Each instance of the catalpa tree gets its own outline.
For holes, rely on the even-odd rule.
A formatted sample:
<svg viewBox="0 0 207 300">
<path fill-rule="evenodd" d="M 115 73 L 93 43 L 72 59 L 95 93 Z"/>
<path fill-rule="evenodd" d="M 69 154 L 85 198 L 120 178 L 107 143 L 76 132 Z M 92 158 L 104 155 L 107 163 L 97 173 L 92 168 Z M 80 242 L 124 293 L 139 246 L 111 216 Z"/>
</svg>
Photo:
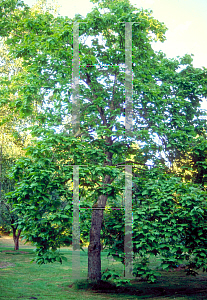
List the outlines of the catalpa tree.
<svg viewBox="0 0 207 300">
<path fill-rule="evenodd" d="M 124 192 L 124 179 L 117 180 L 126 171 L 127 187 L 130 193 L 131 175 L 138 188 L 141 184 L 139 178 L 143 178 L 145 190 L 134 192 L 133 197 L 137 198 L 136 220 L 142 224 L 146 206 L 152 203 L 154 211 L 148 211 L 152 218 L 147 223 L 133 231 L 133 250 L 144 257 L 142 265 L 146 266 L 146 254 L 163 255 L 163 262 L 165 269 L 171 267 L 187 247 L 191 249 L 201 246 L 202 252 L 196 266 L 205 266 L 206 256 L 204 241 L 196 244 L 184 244 L 191 228 L 187 224 L 186 234 L 181 233 L 185 226 L 175 227 L 173 235 L 179 230 L 181 236 L 176 241 L 181 246 L 175 247 L 175 239 L 169 239 L 169 230 L 180 214 L 174 214 L 173 221 L 166 219 L 166 235 L 160 237 L 160 243 L 167 239 L 157 252 L 158 247 L 154 240 L 158 241 L 159 227 L 168 212 L 161 209 L 163 202 L 167 203 L 169 197 L 172 201 L 168 203 L 172 212 L 180 204 L 174 200 L 176 190 L 180 184 L 182 188 L 176 192 L 182 199 L 181 211 L 187 209 L 188 214 L 191 206 L 186 205 L 186 188 L 180 183 L 162 178 L 154 183 L 156 194 L 149 187 L 148 180 L 156 180 L 148 170 L 147 164 L 160 170 L 156 176 L 164 169 L 164 174 L 168 168 L 167 165 L 177 159 L 183 157 L 198 135 L 205 135 L 205 119 L 200 108 L 201 98 L 206 96 L 206 69 L 193 68 L 191 55 L 169 59 L 161 52 L 155 52 L 152 47 L 152 41 L 164 41 L 167 28 L 164 24 L 153 18 L 152 12 L 134 7 L 128 0 L 102 1 L 91 1 L 97 4 L 85 18 L 78 14 L 72 19 L 54 15 L 46 10 L 30 9 L 18 1 L 3 1 L 1 9 L 1 28 L 0 33 L 14 58 L 22 58 L 23 69 L 20 73 L 1 80 L 1 105 L 8 105 L 23 118 L 29 119 L 27 128 L 38 140 L 33 147 L 28 148 L 27 157 L 21 159 L 11 173 L 17 182 L 15 191 L 8 195 L 17 210 L 25 213 L 19 224 L 27 239 L 33 241 L 36 246 L 36 258 L 38 263 L 59 261 L 63 259 L 56 250 L 64 242 L 63 233 L 67 231 L 68 236 L 72 238 L 72 221 L 79 216 L 73 213 L 79 186 L 80 195 L 91 209 L 90 243 L 88 249 L 88 277 L 92 280 L 101 280 L 101 274 L 101 232 L 104 210 L 109 202 L 111 206 L 121 205 L 117 198 Z M 196 211 L 194 220 L 199 213 L 199 220 L 206 220 L 205 196 L 199 187 L 194 187 L 195 197 L 189 200 L 193 207 L 197 204 L 202 205 L 202 210 Z M 109 245 L 118 232 L 124 232 L 112 222 L 108 219 L 112 231 L 108 238 Z M 151 239 L 153 245 L 144 247 L 142 243 L 149 245 L 149 236 L 153 229 L 145 226 L 151 222 L 156 223 L 156 233 Z M 119 258 L 124 262 L 123 233 L 116 250 L 120 252 Z M 138 274 L 150 274 L 147 268 L 137 266 Z M 165 254 L 173 249 L 177 250 L 172 253 L 173 259 L 167 259 Z M 125 228 L 125 236 L 128 234 L 130 245 L 130 226 Z M 142 213 L 138 214 L 140 200 L 143 205 Z M 175 190 L 167 188 L 171 181 Z M 189 223 L 192 217 L 184 219 Z M 117 221 L 123 213 L 119 212 Z M 203 238 L 204 231 L 199 232 Z M 128 122 L 123 123 L 124 117 Z M 83 207 L 87 204 L 79 203 Z"/>
</svg>

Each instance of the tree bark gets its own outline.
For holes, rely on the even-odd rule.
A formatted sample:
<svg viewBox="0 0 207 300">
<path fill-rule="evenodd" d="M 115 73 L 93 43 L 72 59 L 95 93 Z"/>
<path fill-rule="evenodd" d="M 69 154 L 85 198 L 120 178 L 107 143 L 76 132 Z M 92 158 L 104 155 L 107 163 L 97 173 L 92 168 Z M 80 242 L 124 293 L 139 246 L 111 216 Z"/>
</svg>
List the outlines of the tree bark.
<svg viewBox="0 0 207 300">
<path fill-rule="evenodd" d="M 17 228 L 12 226 L 13 234 L 14 246 L 14 250 L 19 250 L 19 238 L 21 233 L 21 229 L 18 230 L 18 233 L 17 231 Z M 17 234 L 16 235 L 16 231 L 17 233 Z"/>
<path fill-rule="evenodd" d="M 88 278 L 93 281 L 100 281 L 101 279 L 101 249 L 100 234 L 103 218 L 103 211 L 105 207 L 107 199 L 107 195 L 99 195 L 98 200 L 93 206 L 91 225 L 90 234 L 90 243 L 88 249 Z M 104 184 L 110 183 L 110 176 L 106 175 L 104 179 Z"/>
<path fill-rule="evenodd" d="M 90 243 L 88 249 L 88 279 L 94 281 L 101 281 L 101 249 L 100 234 L 102 225 L 103 217 L 103 212 L 105 208 L 108 195 L 107 193 L 105 194 L 99 195 L 97 202 L 93 206 L 92 210 L 92 214 L 90 234 Z M 103 166 L 112 166 L 112 159 L 113 153 L 109 151 L 106 151 L 106 159 Z M 106 125 L 106 119 L 102 108 L 98 107 L 99 112 L 104 125 Z M 103 181 L 103 185 L 111 183 L 114 179 L 111 180 L 110 176 L 106 175 Z M 112 146 L 113 142 L 111 137 L 106 137 L 106 146 Z"/>
</svg>

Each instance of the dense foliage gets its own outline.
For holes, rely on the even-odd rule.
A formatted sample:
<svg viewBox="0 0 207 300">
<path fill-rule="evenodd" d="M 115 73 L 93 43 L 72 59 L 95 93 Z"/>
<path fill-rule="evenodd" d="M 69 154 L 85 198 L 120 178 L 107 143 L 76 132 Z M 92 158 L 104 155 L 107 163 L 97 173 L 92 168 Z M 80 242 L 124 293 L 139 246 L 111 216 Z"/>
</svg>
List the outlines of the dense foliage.
<svg viewBox="0 0 207 300">
<path fill-rule="evenodd" d="M 153 18 L 150 11 L 135 8 L 127 0 L 105 1 L 92 1 L 99 4 L 84 18 L 78 14 L 72 19 L 56 16 L 42 9 L 30 9 L 22 4 L 23 9 L 19 6 L 19 1 L 5 0 L 1 5 L 0 16 L 1 28 L 0 33 L 13 59 L 22 59 L 22 69 L 17 74 L 0 78 L 1 91 L 0 100 L 0 107 L 9 106 L 14 113 L 18 113 L 27 125 L 18 130 L 30 130 L 31 134 L 39 140 L 27 149 L 27 155 L 17 162 L 11 173 L 11 177 L 16 180 L 15 191 L 9 194 L 8 198 L 14 205 L 14 212 L 25 214 L 18 223 L 27 239 L 35 243 L 38 263 L 58 261 L 62 262 L 63 257 L 56 250 L 66 242 L 70 243 L 72 231 L 72 186 L 73 174 L 72 165 L 80 165 L 79 169 L 80 193 L 82 201 L 79 206 L 94 208 L 120 206 L 124 190 L 124 168 L 120 166 L 127 162 L 133 165 L 133 219 L 133 243 L 134 255 L 140 257 L 142 262 L 135 266 L 135 274 L 153 281 L 157 273 L 147 267 L 149 255 L 159 255 L 162 260 L 161 266 L 165 269 L 172 267 L 182 259 L 189 260 L 187 269 L 205 267 L 207 257 L 205 236 L 206 208 L 205 174 L 206 170 L 206 122 L 205 113 L 200 110 L 200 102 L 207 94 L 207 68 L 194 68 L 191 55 L 169 59 L 161 52 L 155 52 L 150 44 L 155 40 L 165 41 L 166 26 Z M 111 254 L 124 262 L 124 227 L 123 210 L 105 210 L 103 224 L 101 213 L 94 209 L 93 212 L 81 210 L 82 221 L 92 214 L 89 249 L 100 249 L 100 238 L 110 249 Z M 122 120 L 125 115 L 125 34 L 125 26 L 124 22 L 133 22 L 133 129 L 130 136 L 126 136 Z M 77 135 L 73 136 L 72 117 L 72 84 L 73 22 L 80 22 L 79 34 L 80 38 L 79 54 L 80 58 L 80 129 Z M 86 223 L 81 225 L 82 237 L 87 239 Z M 192 176 L 188 179 L 183 172 L 183 165 L 190 170 Z M 96 224 L 102 224 L 102 231 L 92 235 Z M 180 164 L 174 172 L 168 165 Z M 202 147 L 196 144 L 197 138 L 203 141 Z M 86 43 L 87 38 L 91 40 L 91 45 Z M 150 163 L 153 168 L 148 169 Z"/>
</svg>

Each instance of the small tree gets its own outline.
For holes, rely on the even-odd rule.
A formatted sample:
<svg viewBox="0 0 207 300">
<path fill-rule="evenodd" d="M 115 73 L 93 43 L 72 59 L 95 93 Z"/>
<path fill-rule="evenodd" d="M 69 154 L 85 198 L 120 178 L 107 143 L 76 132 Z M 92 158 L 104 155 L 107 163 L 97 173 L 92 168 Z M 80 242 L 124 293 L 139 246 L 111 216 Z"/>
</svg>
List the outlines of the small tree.
<svg viewBox="0 0 207 300">
<path fill-rule="evenodd" d="M 8 203 L 4 195 L 13 189 L 14 189 L 14 184 L 16 183 L 12 180 L 7 179 L 7 173 L 13 162 L 12 162 L 11 158 L 5 157 L 2 152 L 2 148 L 1 146 L 0 169 L 0 224 L 3 230 L 5 227 L 8 231 L 12 229 L 13 234 L 14 246 L 14 250 L 19 250 L 19 239 L 21 232 L 20 228 L 18 231 L 18 225 L 14 224 L 18 219 L 18 215 L 12 212 L 13 208 L 11 203 Z"/>
</svg>

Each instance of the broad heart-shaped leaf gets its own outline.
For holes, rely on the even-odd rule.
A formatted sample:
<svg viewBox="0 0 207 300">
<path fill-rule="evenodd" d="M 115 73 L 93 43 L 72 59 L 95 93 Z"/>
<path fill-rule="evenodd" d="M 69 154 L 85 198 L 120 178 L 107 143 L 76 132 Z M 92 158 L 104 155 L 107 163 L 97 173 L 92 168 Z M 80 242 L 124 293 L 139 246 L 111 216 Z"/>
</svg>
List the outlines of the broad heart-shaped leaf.
<svg viewBox="0 0 207 300">
<path fill-rule="evenodd" d="M 163 270 L 168 269 L 170 265 L 171 264 L 164 264 L 166 263 L 162 264 L 162 266 Z"/>
</svg>

